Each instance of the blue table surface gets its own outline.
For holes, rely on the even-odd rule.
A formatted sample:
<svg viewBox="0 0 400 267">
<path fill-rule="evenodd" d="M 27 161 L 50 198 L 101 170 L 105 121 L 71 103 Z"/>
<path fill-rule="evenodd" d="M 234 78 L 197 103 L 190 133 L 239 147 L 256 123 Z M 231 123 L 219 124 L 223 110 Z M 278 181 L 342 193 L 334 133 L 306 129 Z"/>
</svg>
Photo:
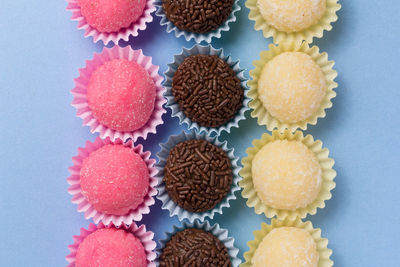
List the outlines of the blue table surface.
<svg viewBox="0 0 400 267">
<path fill-rule="evenodd" d="M 83 38 L 83 32 L 76 29 L 76 22 L 71 22 L 65 1 L 2 0 L 0 12 L 0 141 L 0 266 L 66 266 L 67 244 L 72 243 L 72 236 L 89 223 L 76 208 L 67 192 L 67 169 L 72 163 L 71 158 L 84 143 L 95 138 L 75 115 L 75 109 L 71 107 L 73 79 L 78 76 L 78 71 L 93 54 L 102 50 L 102 44 Z M 378 1 L 353 0 L 342 2 L 339 19 L 330 32 L 325 32 L 323 39 L 317 39 L 314 43 L 329 54 L 329 58 L 336 61 L 335 69 L 339 72 L 337 95 L 325 119 L 321 119 L 306 131 L 322 141 L 336 161 L 337 177 L 332 199 L 327 202 L 326 208 L 307 218 L 323 230 L 323 236 L 329 238 L 329 246 L 334 252 L 332 258 L 337 266 L 400 266 L 400 215 L 399 211 L 400 199 L 399 181 L 400 163 L 400 130 L 399 107 L 400 91 L 399 80 L 400 2 L 396 0 Z M 272 40 L 263 38 L 262 33 L 253 29 L 254 22 L 248 20 L 248 9 L 244 7 L 244 1 L 240 1 L 242 9 L 237 15 L 238 21 L 231 25 L 231 31 L 212 43 L 240 60 L 243 68 L 252 69 L 252 63 Z M 142 48 L 145 54 L 153 56 L 154 63 L 160 65 L 160 74 L 166 70 L 166 65 L 184 47 L 189 47 L 193 44 L 166 32 L 159 24 L 159 19 L 155 18 L 145 31 L 128 43 L 135 49 Z M 240 193 L 223 215 L 217 215 L 213 221 L 228 229 L 240 251 L 240 258 L 247 249 L 246 242 L 253 239 L 252 231 L 260 228 L 260 223 L 268 220 L 247 207 Z M 234 147 L 238 156 L 244 156 L 246 148 L 266 130 L 247 114 L 247 120 L 241 122 L 239 128 L 220 136 Z M 157 201 L 143 221 L 155 234 L 155 240 L 159 239 L 179 221 L 170 217 Z M 177 119 L 168 113 L 164 116 L 165 124 L 158 128 L 158 133 L 141 142 L 154 156 L 159 149 L 159 143 L 182 130 Z"/>
</svg>

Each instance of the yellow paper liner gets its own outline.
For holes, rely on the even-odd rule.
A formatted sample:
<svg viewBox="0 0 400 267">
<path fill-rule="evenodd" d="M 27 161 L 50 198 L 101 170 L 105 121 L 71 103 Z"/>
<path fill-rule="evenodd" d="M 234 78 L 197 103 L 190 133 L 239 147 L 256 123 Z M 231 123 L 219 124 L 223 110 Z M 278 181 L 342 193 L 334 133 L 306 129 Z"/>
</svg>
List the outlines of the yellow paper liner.
<svg viewBox="0 0 400 267">
<path fill-rule="evenodd" d="M 281 132 L 288 128 L 292 133 L 297 129 L 307 130 L 307 124 L 316 125 L 318 118 L 323 118 L 326 116 L 325 109 L 332 107 L 331 99 L 335 97 L 337 93 L 332 90 L 338 86 L 334 80 L 338 73 L 333 69 L 334 61 L 328 61 L 328 53 L 319 53 L 319 48 L 316 46 L 309 47 L 305 42 L 300 45 L 293 43 L 283 43 L 277 46 L 272 44 L 269 45 L 269 50 L 260 52 L 260 60 L 253 61 L 254 69 L 250 71 L 251 80 L 249 80 L 248 85 L 250 88 L 248 95 L 250 98 L 249 107 L 252 109 L 251 116 L 257 119 L 258 125 L 266 125 L 268 130 L 270 131 L 277 129 Z M 303 52 L 309 55 L 320 67 L 326 78 L 326 92 L 325 96 L 322 100 L 319 108 L 315 114 L 303 121 L 295 123 L 289 123 L 281 122 L 267 111 L 259 97 L 258 90 L 258 80 L 264 66 L 269 61 L 276 56 L 285 52 Z"/>
<path fill-rule="evenodd" d="M 240 267 L 252 267 L 251 261 L 254 254 L 259 245 L 265 236 L 275 228 L 284 227 L 295 227 L 303 229 L 307 231 L 311 235 L 314 240 L 316 244 L 319 257 L 318 267 L 329 267 L 333 266 L 334 262 L 329 258 L 332 254 L 332 250 L 328 248 L 328 239 L 321 237 L 321 229 L 315 229 L 310 221 L 302 222 L 300 218 L 297 218 L 292 220 L 286 219 L 282 221 L 275 219 L 271 220 L 271 224 L 269 225 L 265 223 L 261 223 L 261 230 L 257 230 L 253 232 L 254 236 L 254 240 L 248 242 L 249 251 L 244 253 L 245 262 L 240 265 Z"/>
<path fill-rule="evenodd" d="M 299 131 L 292 133 L 287 130 L 282 133 L 277 131 L 273 131 L 271 136 L 267 133 L 263 134 L 261 139 L 253 140 L 253 147 L 251 147 L 246 150 L 247 156 L 242 159 L 243 169 L 239 172 L 243 179 L 238 183 L 243 189 L 242 196 L 247 199 L 247 206 L 255 209 L 255 213 L 259 214 L 264 213 L 266 217 L 271 218 L 276 217 L 281 220 L 286 218 L 293 219 L 297 217 L 304 218 L 309 214 L 313 215 L 317 213 L 317 208 L 325 208 L 325 201 L 330 199 L 332 196 L 331 191 L 336 185 L 334 181 L 337 172 L 333 170 L 334 160 L 328 157 L 330 151 L 326 148 L 322 148 L 322 142 L 319 140 L 314 141 L 314 139 L 311 135 L 303 136 L 303 133 Z M 322 183 L 320 191 L 315 200 L 306 207 L 293 210 L 276 209 L 268 206 L 259 198 L 253 183 L 252 174 L 252 160 L 259 150 L 266 144 L 276 140 L 294 140 L 302 142 L 305 145 L 314 153 L 319 162 L 322 172 Z"/>
<path fill-rule="evenodd" d="M 339 4 L 339 0 L 326 0 L 326 10 L 324 14 L 320 20 L 315 24 L 301 31 L 297 32 L 287 33 L 283 31 L 280 31 L 268 23 L 261 14 L 259 9 L 257 5 L 257 0 L 247 0 L 245 6 L 250 9 L 249 19 L 255 21 L 254 29 L 258 31 L 258 30 L 262 30 L 265 38 L 273 37 L 273 42 L 276 43 L 287 42 L 285 41 L 294 42 L 300 44 L 304 41 L 307 43 L 312 43 L 314 37 L 321 38 L 323 35 L 324 30 L 329 31 L 332 29 L 332 23 L 338 20 L 337 14 L 336 16 L 337 11 L 341 9 L 341 5 Z"/>
</svg>

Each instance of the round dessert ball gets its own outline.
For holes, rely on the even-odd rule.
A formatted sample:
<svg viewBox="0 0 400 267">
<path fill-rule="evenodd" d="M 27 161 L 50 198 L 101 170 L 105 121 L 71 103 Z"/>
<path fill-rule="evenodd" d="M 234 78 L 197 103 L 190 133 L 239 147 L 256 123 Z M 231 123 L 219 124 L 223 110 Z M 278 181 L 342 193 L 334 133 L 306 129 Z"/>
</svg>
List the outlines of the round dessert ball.
<svg viewBox="0 0 400 267">
<path fill-rule="evenodd" d="M 182 208 L 191 212 L 204 212 L 212 209 L 225 198 L 231 188 L 233 177 L 231 162 L 226 152 L 221 148 L 205 140 L 187 140 L 187 141 L 179 143 L 170 150 L 164 172 L 164 176 L 163 180 L 166 186 L 166 190 L 170 198 L 178 205 Z"/>
<path fill-rule="evenodd" d="M 231 267 L 232 265 L 228 251 L 224 244 L 215 236 L 211 233 L 200 229 L 190 228 L 176 233 L 164 247 L 160 256 L 160 267 L 181 266 L 193 266 L 212 267 L 216 266 Z"/>
<path fill-rule="evenodd" d="M 194 0 L 162 0 L 162 6 L 166 16 L 176 27 L 182 30 L 197 33 L 207 33 L 220 27 L 227 19 L 231 13 L 234 2 L 234 0 L 204 0 L 200 1 Z"/>
<path fill-rule="evenodd" d="M 96 210 L 107 214 L 118 215 L 125 215 L 131 210 L 136 208 L 144 201 L 144 196 L 148 193 L 149 185 L 149 172 L 146 164 L 139 154 L 135 153 L 131 148 L 118 145 L 108 144 L 91 153 L 83 162 L 80 173 L 80 182 L 83 194 Z"/>
<path fill-rule="evenodd" d="M 138 20 L 142 14 L 146 5 L 146 0 L 77 0 L 82 14 L 85 18 L 88 24 L 100 32 L 110 33 L 111 32 L 117 32 L 123 28 L 126 28 Z"/>
<path fill-rule="evenodd" d="M 318 267 L 319 255 L 317 250 L 317 246 L 313 238 L 306 230 L 294 227 L 279 227 L 281 228 L 276 228 L 266 235 L 256 250 L 252 259 L 252 267 Z"/>
<path fill-rule="evenodd" d="M 326 10 L 326 0 L 258 0 L 257 5 L 262 15 L 266 22 L 278 30 L 289 33 L 302 31 L 315 24 L 317 24 L 324 14 Z"/>
<path fill-rule="evenodd" d="M 87 89 L 88 104 L 93 113 L 93 116 L 102 124 L 111 129 L 124 132 L 130 132 L 141 128 L 147 123 L 153 113 L 156 96 L 156 87 L 154 82 L 145 69 L 134 61 L 129 61 L 125 59 L 116 59 L 106 62 L 95 70 L 92 74 Z"/>
<path fill-rule="evenodd" d="M 276 56 L 272 60 L 268 61 L 262 70 L 258 83 L 258 91 L 260 99 L 269 113 L 280 121 L 286 123 L 296 123 L 305 120 L 317 112 L 326 93 L 327 86 L 325 77 L 319 65 L 308 55 L 302 52 L 286 52 Z"/>
<path fill-rule="evenodd" d="M 172 92 L 176 101 L 184 114 L 193 122 L 205 127 L 218 127 L 224 125 L 234 117 L 243 105 L 244 91 L 241 85 L 241 82 L 227 62 L 217 56 L 207 55 L 193 55 L 185 58 L 176 71 L 173 78 L 172 87 Z"/>
<path fill-rule="evenodd" d="M 97 230 L 86 237 L 79 246 L 76 255 L 76 267 L 107 267 L 111 266 L 116 267 L 146 267 L 147 263 L 145 250 L 140 240 L 131 233 L 113 228 L 105 228 Z"/>
<path fill-rule="evenodd" d="M 306 207 L 316 199 L 320 191 L 322 183 L 322 171 L 319 162 L 314 153 L 301 142 L 297 141 L 278 140 L 269 143 L 262 147 L 255 156 L 252 162 L 252 174 L 254 186 L 259 197 L 264 204 L 276 209 L 293 210 Z"/>
</svg>

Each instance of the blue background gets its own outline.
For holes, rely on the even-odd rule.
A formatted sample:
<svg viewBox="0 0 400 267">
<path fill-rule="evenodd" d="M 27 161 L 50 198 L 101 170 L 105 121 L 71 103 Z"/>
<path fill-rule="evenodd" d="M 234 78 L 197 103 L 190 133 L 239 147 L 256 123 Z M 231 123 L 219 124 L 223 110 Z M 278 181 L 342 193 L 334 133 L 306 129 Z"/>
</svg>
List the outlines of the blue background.
<svg viewBox="0 0 400 267">
<path fill-rule="evenodd" d="M 0 266 L 66 266 L 64 258 L 68 253 L 67 245 L 72 243 L 72 236 L 79 233 L 79 228 L 89 225 L 82 213 L 78 213 L 67 192 L 68 167 L 79 146 L 95 138 L 75 115 L 75 109 L 70 106 L 74 78 L 78 76 L 78 70 L 96 52 L 102 51 L 102 44 L 93 44 L 91 39 L 83 39 L 83 32 L 76 29 L 76 22 L 71 22 L 65 1 L 2 0 L 0 12 L 0 193 Z M 306 131 L 322 141 L 336 161 L 337 186 L 325 209 L 310 217 L 314 225 L 323 229 L 323 236 L 329 238 L 329 246 L 334 252 L 332 258 L 337 266 L 400 266 L 400 217 L 399 212 L 400 198 L 399 181 L 400 163 L 399 52 L 400 2 L 396 0 L 376 1 L 353 0 L 343 1 L 338 20 L 331 32 L 325 32 L 323 39 L 314 42 L 336 62 L 335 69 L 340 73 L 336 80 L 339 84 L 333 108 L 327 112 L 327 116 Z M 271 40 L 264 39 L 261 32 L 253 29 L 254 22 L 247 20 L 248 11 L 240 0 L 242 8 L 235 23 L 231 24 L 231 31 L 223 34 L 222 39 L 213 41 L 214 47 L 222 47 L 235 58 L 240 58 L 242 67 L 252 69 L 252 63 Z M 161 73 L 183 46 L 189 47 L 193 44 L 166 32 L 159 24 L 159 19 L 155 18 L 145 31 L 130 42 L 134 49 L 142 48 L 145 54 L 153 56 L 154 63 L 161 66 Z M 260 228 L 260 223 L 267 220 L 248 207 L 238 193 L 238 199 L 231 203 L 231 207 L 214 219 L 230 231 L 242 256 L 247 249 L 246 242 L 253 239 L 252 231 Z M 266 130 L 247 114 L 248 120 L 240 122 L 240 128 L 220 137 L 235 147 L 237 155 L 244 157 L 246 148 Z M 154 231 L 156 241 L 177 222 L 177 218 L 170 218 L 158 201 L 144 220 L 150 230 Z M 168 136 L 180 132 L 178 121 L 169 114 L 164 115 L 165 124 L 143 144 L 154 153 L 159 150 L 158 144 L 167 140 Z"/>
</svg>

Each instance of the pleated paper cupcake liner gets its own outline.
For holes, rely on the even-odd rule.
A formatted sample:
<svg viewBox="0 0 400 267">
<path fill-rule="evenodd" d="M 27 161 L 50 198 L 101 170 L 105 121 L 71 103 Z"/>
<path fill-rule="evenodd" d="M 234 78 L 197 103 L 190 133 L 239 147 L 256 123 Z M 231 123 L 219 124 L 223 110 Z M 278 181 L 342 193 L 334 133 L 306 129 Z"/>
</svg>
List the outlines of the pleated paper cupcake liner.
<svg viewBox="0 0 400 267">
<path fill-rule="evenodd" d="M 140 29 L 142 31 L 146 29 L 148 23 L 152 22 L 153 16 L 151 15 L 156 9 L 154 5 L 154 0 L 147 0 L 147 2 L 142 15 L 134 22 L 127 28 L 124 28 L 117 32 L 105 33 L 107 32 L 100 32 L 95 28 L 89 25 L 84 17 L 81 12 L 80 6 L 78 4 L 78 0 L 67 0 L 68 4 L 66 9 L 72 13 L 71 20 L 78 22 L 77 29 L 85 31 L 84 36 L 85 38 L 89 37 L 93 37 L 93 42 L 96 43 L 99 41 L 101 41 L 106 45 L 112 42 L 117 45 L 120 40 L 128 41 L 130 36 L 137 37 Z"/>
<path fill-rule="evenodd" d="M 253 141 L 253 147 L 251 147 L 246 150 L 247 156 L 242 159 L 243 167 L 239 174 L 244 178 L 239 183 L 243 189 L 242 194 L 243 198 L 247 199 L 247 206 L 254 209 L 257 214 L 264 213 L 266 217 L 271 218 L 276 217 L 281 220 L 286 218 L 293 219 L 297 217 L 304 218 L 309 214 L 313 215 L 317 213 L 317 208 L 325 208 L 325 201 L 332 199 L 331 190 L 335 188 L 336 184 L 333 180 L 336 176 L 336 172 L 333 168 L 334 160 L 328 157 L 330 151 L 326 148 L 322 148 L 322 142 L 319 140 L 314 141 L 314 139 L 311 135 L 303 136 L 302 132 L 298 131 L 294 133 L 287 131 L 280 133 L 277 131 L 273 131 L 271 136 L 267 133 L 263 134 L 261 138 Z M 322 185 L 319 193 L 315 200 L 306 207 L 293 210 L 275 209 L 265 204 L 259 197 L 253 183 L 252 174 L 252 160 L 261 148 L 267 144 L 276 140 L 293 140 L 301 142 L 313 152 L 318 160 L 322 171 Z"/>
<path fill-rule="evenodd" d="M 155 261 L 156 265 L 159 266 L 159 259 L 161 255 L 163 249 L 168 241 L 178 232 L 188 229 L 194 228 L 203 230 L 212 233 L 216 237 L 224 244 L 228 251 L 231 261 L 233 267 L 238 267 L 242 261 L 237 257 L 239 250 L 234 245 L 235 238 L 229 236 L 228 230 L 221 228 L 218 223 L 211 225 L 208 221 L 202 222 L 195 220 L 193 223 L 183 222 L 182 226 L 178 227 L 179 226 L 173 226 L 172 232 L 165 232 L 166 237 L 158 241 L 161 247 L 160 249 L 157 249 L 157 257 Z"/>
<path fill-rule="evenodd" d="M 268 51 L 262 51 L 260 54 L 260 60 L 253 61 L 254 69 L 250 71 L 251 80 L 248 83 L 250 90 L 248 94 L 251 100 L 249 106 L 252 110 L 251 115 L 253 118 L 257 118 L 258 125 L 266 125 L 268 130 L 271 131 L 277 129 L 282 132 L 286 129 L 288 129 L 293 132 L 297 129 L 307 130 L 308 124 L 315 125 L 318 119 L 326 116 L 325 110 L 332 107 L 331 99 L 335 97 L 336 93 L 333 89 L 338 86 L 334 80 L 337 76 L 337 72 L 333 69 L 334 61 L 328 61 L 328 53 L 319 53 L 319 48 L 316 46 L 310 47 L 305 43 L 298 45 L 294 43 L 285 43 L 277 46 L 271 44 Z M 320 67 L 326 78 L 326 85 L 327 83 L 326 93 L 317 112 L 305 120 L 297 123 L 285 123 L 272 116 L 264 106 L 259 96 L 258 89 L 258 85 L 259 77 L 266 63 L 271 60 L 276 56 L 285 52 L 303 52 L 310 56 Z"/>
<path fill-rule="evenodd" d="M 102 223 L 96 225 L 91 223 L 88 227 L 88 229 L 82 228 L 80 230 L 80 235 L 73 236 L 74 243 L 68 246 L 69 251 L 70 249 L 70 254 L 66 256 L 66 259 L 69 264 L 68 267 L 75 267 L 76 256 L 79 246 L 87 236 L 99 229 L 108 228 L 116 228 L 125 230 L 127 232 L 131 233 L 140 240 L 145 250 L 147 261 L 147 267 L 156 267 L 155 263 L 153 262 L 156 258 L 156 254 L 154 251 L 156 247 L 156 243 L 157 242 L 153 241 L 154 233 L 150 231 L 146 231 L 146 225 L 141 225 L 138 227 L 134 222 L 130 226 L 123 224 L 120 227 L 116 227 L 112 225 L 106 226 Z"/>
<path fill-rule="evenodd" d="M 170 34 L 173 30 L 175 35 L 178 38 L 182 36 L 189 42 L 192 38 L 196 43 L 206 42 L 211 44 L 212 38 L 217 38 L 218 40 L 221 36 L 222 32 L 231 30 L 229 24 L 236 21 L 236 17 L 235 13 L 242 8 L 238 5 L 239 0 L 235 0 L 234 5 L 233 3 L 232 11 L 230 15 L 224 23 L 217 29 L 207 33 L 195 33 L 182 30 L 175 26 L 172 22 L 168 20 L 162 6 L 162 0 L 155 0 L 154 4 L 157 8 L 156 15 L 160 17 L 161 19 L 160 23 L 162 26 L 166 26 L 166 31 Z"/>
<path fill-rule="evenodd" d="M 245 120 L 245 113 L 248 109 L 249 111 L 248 104 L 250 100 L 247 95 L 249 91 L 246 84 L 247 80 L 244 69 L 241 69 L 239 65 L 240 61 L 231 59 L 231 56 L 225 56 L 223 49 L 216 49 L 210 45 L 205 46 L 195 45 L 189 49 L 183 48 L 181 53 L 174 56 L 174 61 L 168 65 L 168 70 L 164 73 L 165 77 L 164 86 L 166 89 L 164 96 L 166 97 L 167 101 L 166 107 L 171 109 L 173 117 L 179 118 L 180 124 L 186 124 L 189 130 L 195 130 L 199 132 L 205 132 L 212 136 L 214 134 L 219 135 L 224 131 L 230 133 L 231 127 L 238 128 L 239 126 L 239 121 Z M 184 60 L 186 58 L 193 55 L 212 55 L 217 56 L 225 61 L 233 70 L 240 81 L 241 81 L 241 85 L 244 91 L 243 105 L 233 118 L 222 126 L 216 127 L 207 127 L 201 126 L 196 122 L 191 121 L 180 109 L 179 105 L 175 100 L 175 98 L 172 92 L 172 84 L 174 75 L 179 66 Z"/>
<path fill-rule="evenodd" d="M 332 23 L 338 20 L 337 14 L 336 16 L 337 11 L 341 9 L 341 5 L 339 4 L 339 0 L 326 0 L 326 10 L 324 14 L 320 20 L 315 24 L 303 30 L 298 32 L 288 33 L 281 31 L 275 28 L 267 22 L 261 14 L 259 9 L 257 5 L 257 0 L 247 0 L 245 6 L 250 9 L 249 19 L 255 21 L 254 29 L 258 31 L 258 30 L 262 30 L 263 34 L 265 38 L 273 37 L 273 43 L 294 42 L 300 44 L 304 41 L 307 43 L 312 43 L 314 37 L 321 38 L 323 35 L 324 31 L 330 31 L 332 28 Z"/>
<path fill-rule="evenodd" d="M 274 219 L 272 220 L 270 225 L 263 223 L 261 225 L 261 230 L 257 230 L 253 232 L 254 236 L 254 240 L 248 242 L 249 251 L 244 253 L 245 262 L 239 266 L 244 267 L 252 267 L 252 259 L 256 250 L 266 235 L 276 228 L 283 227 L 295 227 L 306 230 L 311 236 L 314 240 L 317 246 L 317 250 L 319 254 L 319 258 L 318 267 L 329 267 L 333 266 L 333 261 L 329 258 L 332 254 L 332 250 L 328 248 L 328 239 L 321 237 L 321 229 L 315 229 L 310 221 L 302 222 L 299 218 L 291 219 L 288 218 L 282 221 Z"/>
<path fill-rule="evenodd" d="M 89 126 L 92 133 L 99 133 L 99 135 L 102 139 L 109 138 L 113 141 L 117 139 L 120 139 L 124 141 L 131 139 L 134 143 L 140 137 L 146 139 L 149 133 L 156 134 L 156 127 L 163 124 L 162 115 L 166 112 L 163 105 L 166 101 L 163 95 L 165 90 L 162 85 L 163 78 L 158 74 L 159 66 L 153 65 L 151 57 L 143 55 L 142 50 L 132 50 L 129 46 L 122 48 L 118 46 L 114 46 L 113 48 L 106 48 L 99 54 L 95 54 L 92 60 L 86 61 L 86 67 L 79 70 L 80 76 L 74 80 L 75 82 L 75 86 L 71 92 L 73 96 L 72 106 L 74 106 L 77 110 L 77 116 L 83 119 L 83 125 Z M 87 93 L 87 89 L 92 73 L 105 62 L 114 59 L 126 59 L 130 61 L 134 61 L 145 69 L 153 80 L 156 86 L 156 99 L 153 112 L 150 118 L 144 126 L 132 132 L 123 132 L 114 130 L 100 123 L 93 115 L 93 113 L 88 104 Z"/>
<path fill-rule="evenodd" d="M 112 224 L 119 227 L 122 224 L 130 225 L 135 221 L 141 221 L 143 214 L 148 214 L 150 211 L 150 207 L 155 203 L 154 196 L 158 193 L 155 188 L 157 184 L 157 180 L 155 177 L 157 171 L 154 166 L 155 160 L 150 158 L 151 154 L 149 151 L 143 151 L 143 146 L 141 145 L 134 146 L 133 142 L 129 141 L 124 143 L 120 140 L 113 142 L 108 138 L 104 140 L 97 137 L 94 142 L 87 141 L 85 147 L 78 149 L 78 155 L 72 158 L 73 163 L 74 165 L 69 168 L 70 176 L 66 179 L 69 184 L 68 193 L 72 195 L 72 203 L 77 204 L 78 205 L 77 212 L 83 212 L 86 219 L 92 218 L 97 225 L 100 221 L 106 225 Z M 121 144 L 132 149 L 135 152 L 140 155 L 148 167 L 150 179 L 149 180 L 149 190 L 142 203 L 137 208 L 132 210 L 127 214 L 123 216 L 107 214 L 98 211 L 91 205 L 83 194 L 80 182 L 80 171 L 82 167 L 83 160 L 89 156 L 89 154 L 108 144 Z"/>
<path fill-rule="evenodd" d="M 228 147 L 227 142 L 220 142 L 217 137 L 211 137 L 205 134 L 199 134 L 193 131 L 189 133 L 183 132 L 178 135 L 170 136 L 167 142 L 160 145 L 162 150 L 157 155 L 159 160 L 156 166 L 158 173 L 156 177 L 158 184 L 157 188 L 159 192 L 157 197 L 162 203 L 162 209 L 168 210 L 171 217 L 176 215 L 180 221 L 187 220 L 194 222 L 195 220 L 204 221 L 207 216 L 212 220 L 216 213 L 222 214 L 224 208 L 229 208 L 230 206 L 229 201 L 236 199 L 235 192 L 240 190 L 238 183 L 241 178 L 239 175 L 238 158 L 234 154 L 234 149 Z M 192 139 L 198 140 L 200 139 L 205 140 L 221 148 L 225 151 L 231 162 L 233 178 L 230 190 L 225 198 L 212 209 L 208 211 L 196 213 L 185 210 L 172 200 L 166 190 L 164 180 L 163 182 L 164 174 L 164 170 L 170 150 L 179 143 L 189 140 L 194 140 Z"/>
</svg>

